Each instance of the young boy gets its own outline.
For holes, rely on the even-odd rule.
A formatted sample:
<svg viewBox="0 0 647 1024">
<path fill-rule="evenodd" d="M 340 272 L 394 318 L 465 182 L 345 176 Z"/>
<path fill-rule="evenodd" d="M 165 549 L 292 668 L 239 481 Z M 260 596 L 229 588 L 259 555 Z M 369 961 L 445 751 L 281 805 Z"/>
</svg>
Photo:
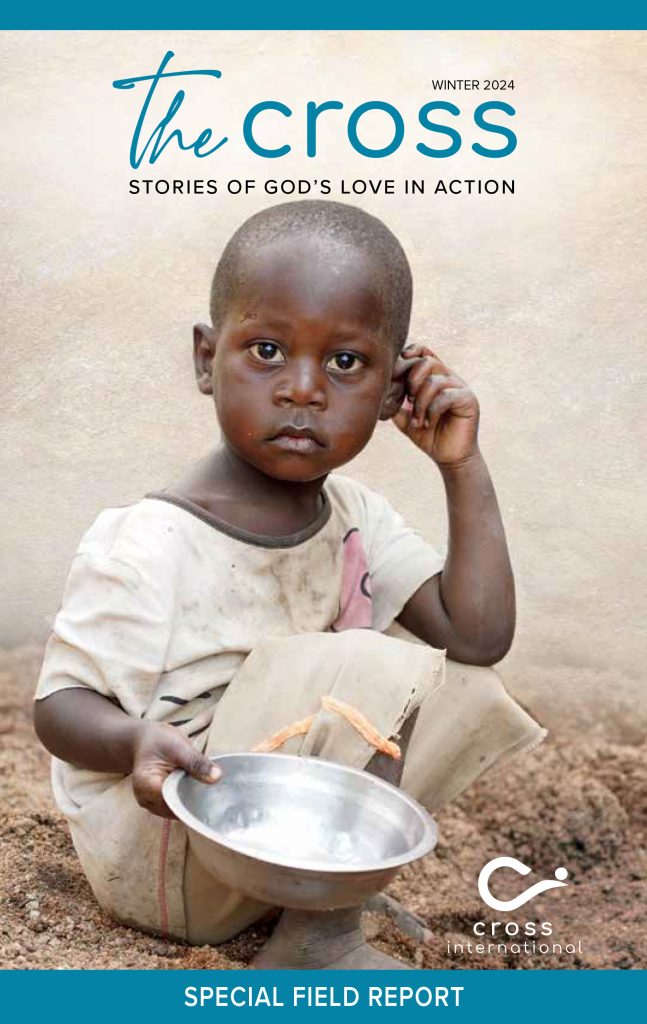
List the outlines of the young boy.
<svg viewBox="0 0 647 1024">
<path fill-rule="evenodd" d="M 504 532 L 490 476 L 477 443 L 479 404 L 469 387 L 429 348 L 417 344 L 406 347 L 412 295 L 411 271 L 399 242 L 380 221 L 349 205 L 307 201 L 274 206 L 249 219 L 230 240 L 215 272 L 211 296 L 211 323 L 193 329 L 197 387 L 213 398 L 222 436 L 219 446 L 168 490 L 100 514 L 79 547 L 40 675 L 35 715 L 38 736 L 54 755 L 53 782 L 57 802 L 68 818 L 81 861 L 101 906 L 126 923 L 201 943 L 223 941 L 263 915 L 268 907 L 223 886 L 202 869 L 160 796 L 163 780 L 178 765 L 205 782 L 218 781 L 207 754 L 247 749 L 311 714 L 313 727 L 280 749 L 328 757 L 399 779 L 376 750 L 339 716 L 321 713 L 320 697 L 330 693 L 357 709 L 386 737 L 396 734 L 408 750 L 403 785 L 434 809 L 453 796 L 500 756 L 540 740 L 543 731 L 507 696 L 492 671 L 464 666 L 490 666 L 506 654 L 514 631 L 514 589 Z M 379 495 L 345 477 L 331 474 L 365 448 L 379 419 L 390 419 L 440 470 L 447 496 L 449 543 L 444 561 Z M 286 911 L 258 963 L 264 967 L 398 967 L 362 942 L 358 909 L 318 915 Z M 437 693 L 444 648 L 449 656 L 447 682 Z M 382 635 L 398 622 L 408 640 Z"/>
</svg>

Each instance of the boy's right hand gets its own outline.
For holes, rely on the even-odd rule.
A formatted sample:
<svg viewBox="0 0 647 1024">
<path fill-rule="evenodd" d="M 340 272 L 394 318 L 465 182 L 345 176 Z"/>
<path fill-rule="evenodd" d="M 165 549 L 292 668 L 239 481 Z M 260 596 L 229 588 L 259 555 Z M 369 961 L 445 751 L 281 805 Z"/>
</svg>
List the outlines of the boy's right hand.
<svg viewBox="0 0 647 1024">
<path fill-rule="evenodd" d="M 205 783 L 212 783 L 219 780 L 222 773 L 209 759 L 195 748 L 188 738 L 171 725 L 151 722 L 142 722 L 134 743 L 132 779 L 133 792 L 138 803 L 148 811 L 162 817 L 171 818 L 175 817 L 162 798 L 162 786 L 167 776 L 177 768 L 181 768 L 194 778 Z"/>
</svg>

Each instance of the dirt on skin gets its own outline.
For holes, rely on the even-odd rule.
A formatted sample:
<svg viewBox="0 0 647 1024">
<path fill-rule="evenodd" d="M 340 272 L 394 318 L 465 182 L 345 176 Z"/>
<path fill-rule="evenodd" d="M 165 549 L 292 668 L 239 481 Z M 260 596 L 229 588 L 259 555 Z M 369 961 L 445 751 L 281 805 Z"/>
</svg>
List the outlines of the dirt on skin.
<svg viewBox="0 0 647 1024">
<path fill-rule="evenodd" d="M 615 741 L 570 734 L 567 728 L 533 753 L 485 776 L 438 818 L 441 839 L 435 853 L 403 873 L 387 890 L 426 921 L 434 936 L 424 948 L 401 933 L 385 916 L 365 914 L 366 933 L 376 947 L 419 968 L 647 968 L 647 744 Z M 49 787 L 49 757 L 36 740 L 31 723 L 31 698 L 43 651 L 38 647 L 23 647 L 0 653 L 0 968 L 88 968 L 233 969 L 246 967 L 271 931 L 271 923 L 251 928 L 221 947 L 191 947 L 142 934 L 114 922 L 98 908 L 76 858 L 65 822 L 54 806 Z M 502 913 L 487 909 L 477 893 L 477 876 L 488 859 L 503 855 L 516 857 L 534 869 L 529 881 L 504 868 L 490 882 L 494 896 L 509 900 L 538 878 L 552 879 L 557 866 L 569 870 L 568 885 L 541 895 L 515 912 Z M 520 935 L 490 934 L 496 921 L 520 926 Z M 552 933 L 548 936 L 538 934 L 547 921 Z M 550 946 L 549 953 L 538 951 L 540 941 Z M 562 945 L 562 952 L 552 952 L 554 942 Z"/>
</svg>

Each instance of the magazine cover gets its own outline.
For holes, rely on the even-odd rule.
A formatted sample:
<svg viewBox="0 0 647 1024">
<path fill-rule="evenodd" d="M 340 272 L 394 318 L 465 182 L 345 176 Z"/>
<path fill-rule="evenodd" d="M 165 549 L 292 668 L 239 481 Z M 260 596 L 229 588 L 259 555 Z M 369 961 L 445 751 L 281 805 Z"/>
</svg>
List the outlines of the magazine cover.
<svg viewBox="0 0 647 1024">
<path fill-rule="evenodd" d="M 644 687 L 645 213 L 646 35 L 630 28 L 537 26 L 375 28 L 219 27 L 216 16 L 205 26 L 49 24 L 3 32 L 4 459 L 0 911 L 0 967 L 5 970 L 208 971 L 211 981 L 182 983 L 181 1006 L 326 1008 L 459 1006 L 464 987 L 485 972 L 638 972 L 647 966 L 645 810 L 647 700 Z M 282 971 L 313 972 L 313 986 L 281 993 Z M 327 971 L 374 972 L 370 1004 L 358 972 L 331 983 Z M 391 1004 L 379 971 L 435 972 L 394 976 Z M 235 1002 L 224 971 L 243 985 Z"/>
</svg>

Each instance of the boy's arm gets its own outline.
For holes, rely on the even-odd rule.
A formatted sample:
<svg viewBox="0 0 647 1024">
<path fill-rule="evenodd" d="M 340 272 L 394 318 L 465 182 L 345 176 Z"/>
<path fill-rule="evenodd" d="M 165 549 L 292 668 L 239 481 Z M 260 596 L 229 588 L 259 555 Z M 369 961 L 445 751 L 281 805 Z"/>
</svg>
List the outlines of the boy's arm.
<svg viewBox="0 0 647 1024">
<path fill-rule="evenodd" d="M 514 634 L 515 618 L 514 583 L 503 525 L 492 481 L 477 443 L 479 408 L 473 392 L 428 349 L 417 346 L 405 351 L 403 360 L 407 394 L 410 400 L 394 417 L 396 425 L 436 462 L 444 480 L 448 510 L 448 553 L 443 571 L 423 584 L 407 603 L 397 620 L 406 628 L 435 647 L 445 647 L 449 657 L 464 663 L 492 665 L 508 652 Z"/>
<path fill-rule="evenodd" d="M 514 583 L 504 531 L 494 490 L 486 464 L 479 452 L 468 461 L 452 467 L 440 467 L 446 490 L 449 523 L 448 554 L 443 572 L 425 582 L 407 603 L 398 620 L 408 630 L 435 647 L 445 647 L 450 658 L 464 663 L 491 665 L 503 658 L 512 643 L 515 621 L 515 602 Z"/>
<path fill-rule="evenodd" d="M 34 722 L 37 735 L 45 747 L 55 756 L 65 761 L 94 771 L 127 774 L 132 773 L 133 792 L 140 805 L 155 814 L 166 817 L 172 816 L 161 795 L 162 785 L 167 775 L 176 767 L 180 767 L 202 782 L 216 782 L 221 773 L 184 735 L 170 725 L 134 719 L 102 695 L 84 687 L 62 689 L 35 703 Z"/>
</svg>

